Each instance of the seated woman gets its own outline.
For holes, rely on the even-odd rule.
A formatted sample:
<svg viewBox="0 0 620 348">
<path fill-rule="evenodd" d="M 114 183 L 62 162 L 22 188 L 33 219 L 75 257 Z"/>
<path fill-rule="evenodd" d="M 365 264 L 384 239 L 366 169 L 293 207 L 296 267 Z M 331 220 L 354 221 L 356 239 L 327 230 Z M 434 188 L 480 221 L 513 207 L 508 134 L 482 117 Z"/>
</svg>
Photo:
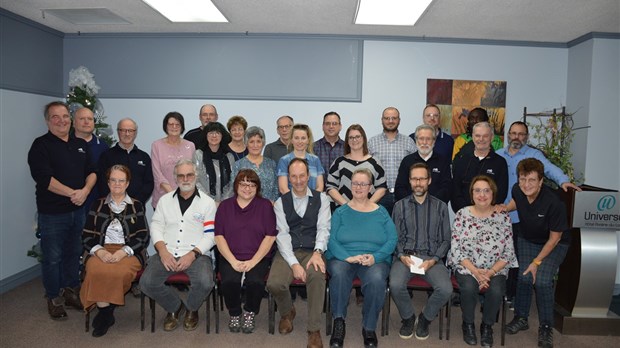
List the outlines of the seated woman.
<svg viewBox="0 0 620 348">
<path fill-rule="evenodd" d="M 329 282 L 334 323 L 333 332 L 330 341 L 330 347 L 342 347 L 345 336 L 345 319 L 353 280 L 358 276 L 362 283 L 362 291 L 364 295 L 363 310 L 362 334 L 365 346 L 378 346 L 377 337 L 375 331 L 380 310 L 383 306 L 392 257 L 397 241 L 395 225 L 385 208 L 374 203 L 368 198 L 373 180 L 370 170 L 363 168 L 355 171 L 352 176 L 352 200 L 347 204 L 335 210 L 331 222 L 331 232 L 326 255 L 328 271 L 330 275 Z"/>
<path fill-rule="evenodd" d="M 274 203 L 278 198 L 278 191 L 276 173 L 276 163 L 271 159 L 263 156 L 262 152 L 265 145 L 265 134 L 262 128 L 258 127 L 249 127 L 245 133 L 244 140 L 247 146 L 248 154 L 234 163 L 232 177 L 235 178 L 238 172 L 243 169 L 252 169 L 257 173 L 261 183 L 261 189 L 260 194 Z"/>
<path fill-rule="evenodd" d="M 257 174 L 252 169 L 242 169 L 234 180 L 234 196 L 223 201 L 218 208 L 215 219 L 215 241 L 220 254 L 219 263 L 219 270 L 221 277 L 221 290 L 230 315 L 229 330 L 235 332 L 252 333 L 255 328 L 255 317 L 259 310 L 265 287 L 265 277 L 268 272 L 271 261 L 273 245 L 277 234 L 275 213 L 271 202 L 260 195 L 261 183 Z M 245 302 L 242 310 L 241 297 L 241 288 L 245 284 Z"/>
<path fill-rule="evenodd" d="M 230 197 L 232 194 L 231 184 L 232 180 L 232 167 L 235 162 L 234 156 L 230 153 L 227 146 L 231 139 L 230 135 L 226 130 L 223 125 L 217 122 L 209 122 L 203 129 L 203 135 L 206 139 L 206 142 L 202 148 L 196 150 L 192 160 L 195 164 L 197 168 L 197 187 L 213 198 L 218 205 L 223 200 Z"/>
<path fill-rule="evenodd" d="M 304 124 L 296 124 L 292 127 L 291 138 L 289 144 L 289 150 L 292 145 L 293 151 L 283 156 L 279 161 L 277 165 L 278 186 L 279 190 L 282 195 L 290 191 L 291 185 L 288 180 L 288 165 L 293 158 L 301 158 L 307 160 L 310 177 L 308 183 L 308 187 L 317 191 L 324 192 L 324 178 L 325 172 L 318 156 L 314 155 L 313 150 L 313 138 L 311 128 Z"/>
<path fill-rule="evenodd" d="M 519 265 L 517 288 L 514 307 L 514 318 L 506 327 L 506 332 L 510 335 L 529 328 L 528 318 L 532 299 L 532 293 L 535 292 L 539 319 L 538 346 L 548 348 L 553 347 L 554 308 L 554 278 L 567 253 L 570 243 L 570 237 L 569 228 L 565 205 L 556 194 L 550 188 L 543 184 L 544 166 L 542 162 L 534 158 L 528 158 L 519 162 L 517 166 L 518 182 L 512 189 L 512 199 L 507 206 L 508 211 L 516 209 L 520 219 L 520 233 L 517 238 L 517 245 Z"/>
<path fill-rule="evenodd" d="M 80 297 L 85 310 L 90 310 L 96 303 L 98 310 L 92 324 L 93 329 L 92 336 L 97 337 L 104 336 L 115 321 L 113 314 L 116 305 L 125 305 L 124 296 L 129 289 L 138 272 L 145 264 L 145 249 L 148 245 L 150 236 L 143 205 L 140 201 L 133 199 L 125 193 L 131 179 L 130 169 L 123 165 L 114 165 L 108 169 L 106 176 L 110 192 L 106 198 L 94 201 L 87 216 L 83 233 L 83 244 L 87 254 L 85 258 L 85 278 L 81 286 Z"/>
<path fill-rule="evenodd" d="M 337 158 L 329 169 L 329 174 L 327 180 L 326 190 L 337 206 L 342 206 L 352 199 L 351 175 L 356 170 L 362 168 L 366 168 L 370 170 L 373 176 L 373 181 L 369 193 L 369 198 L 373 203 L 377 203 L 384 195 L 387 189 L 385 172 L 379 161 L 369 154 L 366 133 L 360 124 L 353 124 L 346 131 L 344 150 L 344 156 Z"/>
<path fill-rule="evenodd" d="M 456 269 L 456 277 L 460 290 L 460 296 L 463 319 L 462 329 L 464 341 L 470 345 L 477 345 L 477 339 L 474 321 L 475 317 L 475 309 L 481 292 L 483 292 L 484 302 L 481 328 L 481 346 L 490 348 L 493 344 L 493 335 L 492 326 L 496 319 L 506 287 L 506 280 L 509 268 L 518 267 L 512 237 L 512 226 L 509 216 L 504 212 L 496 212 L 493 204 L 497 191 L 496 183 L 489 177 L 482 174 L 473 178 L 470 187 L 470 192 L 474 205 L 462 208 L 456 214 L 452 230 L 451 247 L 448 260 L 448 264 Z"/>
</svg>

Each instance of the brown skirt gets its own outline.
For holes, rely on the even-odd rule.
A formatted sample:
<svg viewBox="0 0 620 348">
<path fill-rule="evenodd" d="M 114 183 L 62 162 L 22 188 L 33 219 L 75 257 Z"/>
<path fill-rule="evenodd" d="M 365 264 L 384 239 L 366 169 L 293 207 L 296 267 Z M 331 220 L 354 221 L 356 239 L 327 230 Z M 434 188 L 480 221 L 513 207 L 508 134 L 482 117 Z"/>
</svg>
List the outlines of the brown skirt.
<svg viewBox="0 0 620 348">
<path fill-rule="evenodd" d="M 88 258 L 85 267 L 85 278 L 81 286 L 80 297 L 84 308 L 88 309 L 98 302 L 105 302 L 120 305 L 125 305 L 124 295 L 128 292 L 137 273 L 142 267 L 138 259 L 134 256 L 126 257 L 115 263 L 104 263 L 98 256 L 92 256 Z M 107 244 L 103 246 L 108 252 L 113 253 L 122 248 L 122 245 L 115 244 L 113 245 Z"/>
</svg>

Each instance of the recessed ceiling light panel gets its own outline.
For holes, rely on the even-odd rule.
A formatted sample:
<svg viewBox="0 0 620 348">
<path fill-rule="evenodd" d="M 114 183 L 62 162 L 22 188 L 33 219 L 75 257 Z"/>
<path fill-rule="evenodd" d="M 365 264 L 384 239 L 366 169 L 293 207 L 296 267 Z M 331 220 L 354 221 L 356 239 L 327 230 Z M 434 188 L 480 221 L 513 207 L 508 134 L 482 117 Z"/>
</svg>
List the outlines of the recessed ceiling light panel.
<svg viewBox="0 0 620 348">
<path fill-rule="evenodd" d="M 173 22 L 229 22 L 224 16 L 210 0 L 141 0 Z"/>
<path fill-rule="evenodd" d="M 355 20 L 355 24 L 377 25 L 390 25 L 413 26 L 433 0 L 358 0 L 358 7 Z"/>
<path fill-rule="evenodd" d="M 79 9 L 42 9 L 44 14 L 51 14 L 54 16 L 73 24 L 80 25 L 91 25 L 114 24 L 131 24 L 130 22 L 112 12 L 106 8 L 81 8 Z"/>
</svg>

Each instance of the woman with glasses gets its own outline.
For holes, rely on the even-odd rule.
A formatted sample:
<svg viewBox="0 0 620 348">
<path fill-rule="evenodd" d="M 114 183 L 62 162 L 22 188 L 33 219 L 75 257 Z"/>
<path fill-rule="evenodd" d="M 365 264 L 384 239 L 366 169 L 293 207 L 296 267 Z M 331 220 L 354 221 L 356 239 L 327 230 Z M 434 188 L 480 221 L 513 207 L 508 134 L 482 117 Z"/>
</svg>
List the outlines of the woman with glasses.
<svg viewBox="0 0 620 348">
<path fill-rule="evenodd" d="M 358 169 L 365 168 L 371 171 L 373 181 L 368 193 L 370 202 L 377 203 L 385 193 L 387 188 L 385 172 L 379 161 L 369 154 L 366 133 L 360 124 L 353 124 L 347 129 L 345 138 L 344 151 L 344 156 L 337 158 L 334 162 L 329 170 L 327 181 L 326 190 L 337 206 L 341 206 L 347 203 L 353 198 L 351 185 L 353 172 Z"/>
<path fill-rule="evenodd" d="M 313 138 L 311 129 L 306 124 L 296 124 L 292 127 L 291 140 L 288 147 L 292 147 L 293 151 L 284 156 L 279 160 L 277 168 L 278 184 L 280 193 L 284 194 L 290 191 L 291 186 L 288 180 L 288 165 L 293 158 L 301 158 L 307 160 L 310 175 L 308 187 L 317 191 L 324 191 L 324 169 L 321 164 L 319 157 L 313 154 Z"/>
<path fill-rule="evenodd" d="M 247 145 L 244 141 L 245 135 L 246 130 L 248 125 L 247 121 L 241 116 L 232 116 L 227 122 L 226 126 L 231 136 L 231 140 L 228 146 L 228 150 L 234 157 L 235 161 L 239 161 L 243 157 L 247 156 L 248 152 Z"/>
<path fill-rule="evenodd" d="M 80 297 L 85 310 L 89 310 L 96 305 L 98 311 L 92 323 L 92 336 L 97 337 L 105 335 L 110 327 L 115 323 L 114 312 L 116 306 L 125 304 L 124 297 L 136 276 L 137 272 L 145 265 L 145 249 L 148 245 L 150 236 L 143 206 L 141 202 L 130 197 L 126 192 L 131 179 L 130 169 L 123 165 L 114 165 L 107 170 L 106 177 L 110 192 L 106 197 L 94 201 L 87 216 L 82 237 L 86 255 L 84 259 L 85 271 L 85 277 L 80 290 Z"/>
<path fill-rule="evenodd" d="M 223 200 L 230 197 L 232 194 L 231 181 L 232 183 L 232 167 L 235 162 L 234 156 L 228 151 L 228 144 L 231 139 L 230 135 L 221 123 L 217 122 L 211 122 L 204 126 L 202 132 L 207 141 L 201 149 L 197 149 L 192 159 L 197 168 L 197 187 L 214 199 L 217 205 Z"/>
<path fill-rule="evenodd" d="M 151 150 L 151 160 L 154 182 L 154 188 L 152 196 L 152 206 L 155 209 L 161 196 L 177 188 L 176 181 L 173 174 L 174 167 L 179 160 L 184 159 L 192 159 L 195 149 L 195 144 L 180 137 L 185 131 L 183 116 L 178 112 L 169 112 L 165 117 L 163 121 L 163 129 L 167 136 L 152 143 Z"/>
<path fill-rule="evenodd" d="M 353 280 L 357 277 L 361 280 L 364 296 L 362 326 L 363 345 L 376 347 L 378 343 L 375 331 L 377 325 L 379 313 L 384 304 L 387 280 L 391 265 L 392 257 L 397 241 L 396 228 L 387 210 L 369 199 L 369 194 L 373 184 L 373 175 L 370 170 L 363 168 L 354 171 L 351 178 L 352 199 L 345 205 L 335 210 L 332 216 L 330 237 L 326 254 L 327 266 L 330 277 L 329 282 L 331 305 L 334 323 L 330 347 L 342 347 L 345 336 L 345 319 Z"/>
<path fill-rule="evenodd" d="M 461 307 L 463 318 L 462 328 L 464 341 L 469 345 L 477 345 L 475 322 L 475 311 L 480 293 L 484 295 L 484 304 L 480 331 L 482 347 L 493 347 L 493 333 L 492 326 L 496 319 L 506 288 L 506 281 L 509 268 L 518 266 L 513 243 L 511 220 L 506 212 L 495 212 L 494 202 L 498 189 L 492 178 L 484 175 L 474 176 L 470 185 L 470 194 L 474 204 L 463 208 L 456 213 L 452 230 L 451 247 L 448 260 L 448 264 L 454 268 L 460 291 Z"/>
<path fill-rule="evenodd" d="M 251 169 L 256 172 L 261 182 L 261 195 L 274 203 L 278 197 L 278 192 L 276 172 L 276 164 L 272 159 L 265 157 L 262 153 L 265 143 L 265 135 L 263 129 L 254 126 L 248 128 L 245 134 L 244 139 L 248 152 L 246 156 L 235 162 L 233 169 L 232 177 L 236 177 L 237 173 L 243 169 Z"/>
<path fill-rule="evenodd" d="M 229 330 L 234 333 L 241 332 L 248 334 L 255 330 L 255 316 L 258 314 L 265 287 L 265 277 L 268 272 L 272 256 L 272 248 L 277 234 L 276 219 L 272 204 L 269 200 L 261 196 L 261 183 L 257 174 L 251 169 L 244 169 L 239 172 L 234 181 L 234 196 L 221 202 L 215 217 L 215 240 L 220 256 L 218 264 L 221 277 L 221 290 L 230 315 Z M 242 307 L 241 294 L 241 289 L 245 285 L 245 301 Z"/>
</svg>

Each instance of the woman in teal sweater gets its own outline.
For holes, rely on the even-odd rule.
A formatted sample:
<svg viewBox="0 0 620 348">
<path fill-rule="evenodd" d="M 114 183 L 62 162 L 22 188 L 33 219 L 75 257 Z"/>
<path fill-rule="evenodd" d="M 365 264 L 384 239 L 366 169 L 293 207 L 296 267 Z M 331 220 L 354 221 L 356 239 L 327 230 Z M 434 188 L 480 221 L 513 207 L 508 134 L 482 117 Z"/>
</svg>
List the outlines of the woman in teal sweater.
<svg viewBox="0 0 620 348">
<path fill-rule="evenodd" d="M 333 332 L 330 341 L 330 347 L 342 347 L 345 335 L 345 317 L 353 280 L 358 276 L 362 283 L 362 291 L 364 295 L 362 333 L 365 346 L 378 346 L 377 337 L 375 332 L 379 313 L 383 305 L 392 256 L 397 242 L 397 236 L 395 226 L 386 209 L 370 201 L 367 197 L 373 181 L 372 173 L 367 169 L 358 169 L 353 173 L 351 186 L 353 199 L 347 204 L 335 210 L 331 222 L 331 232 L 326 256 L 330 278 L 329 282 L 334 323 Z"/>
</svg>

